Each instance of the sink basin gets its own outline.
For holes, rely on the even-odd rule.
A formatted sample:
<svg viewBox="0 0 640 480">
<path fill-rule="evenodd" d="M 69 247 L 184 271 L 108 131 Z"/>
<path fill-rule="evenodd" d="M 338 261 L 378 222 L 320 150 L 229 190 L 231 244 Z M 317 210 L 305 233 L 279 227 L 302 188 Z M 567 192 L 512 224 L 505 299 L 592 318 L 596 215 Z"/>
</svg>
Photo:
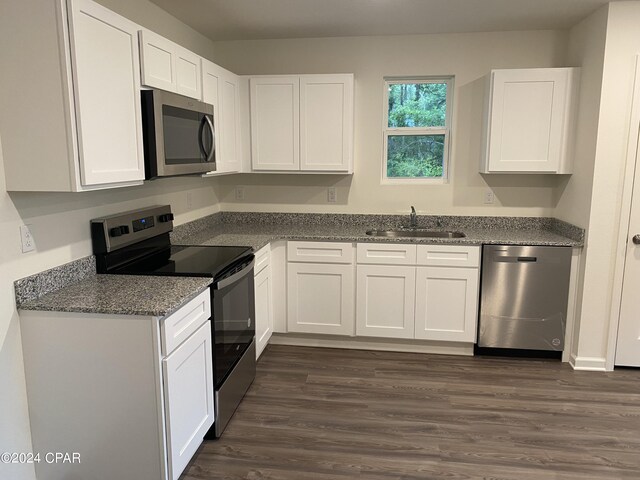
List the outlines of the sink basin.
<svg viewBox="0 0 640 480">
<path fill-rule="evenodd" d="M 420 229 L 393 229 L 391 230 L 369 230 L 365 233 L 370 236 L 379 237 L 387 237 L 392 238 L 401 237 L 424 238 L 461 238 L 466 237 L 464 233 L 452 231 L 436 231 Z"/>
</svg>

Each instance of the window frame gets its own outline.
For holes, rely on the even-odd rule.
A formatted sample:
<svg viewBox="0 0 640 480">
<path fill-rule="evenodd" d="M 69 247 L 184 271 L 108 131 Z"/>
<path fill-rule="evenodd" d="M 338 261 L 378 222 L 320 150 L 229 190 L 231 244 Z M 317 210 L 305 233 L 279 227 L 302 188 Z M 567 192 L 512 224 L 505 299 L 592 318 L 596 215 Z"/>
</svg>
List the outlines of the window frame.
<svg viewBox="0 0 640 480">
<path fill-rule="evenodd" d="M 443 76 L 425 76 L 383 77 L 383 143 L 381 169 L 381 185 L 434 184 L 449 184 L 451 139 L 454 87 L 454 75 L 445 75 Z M 389 86 L 396 84 L 409 84 L 412 83 L 447 83 L 447 102 L 445 114 L 445 125 L 437 127 L 389 127 Z M 444 135 L 443 168 L 443 177 L 428 177 L 424 178 L 414 177 L 387 177 L 387 168 L 388 140 L 389 136 L 401 136 Z"/>
</svg>

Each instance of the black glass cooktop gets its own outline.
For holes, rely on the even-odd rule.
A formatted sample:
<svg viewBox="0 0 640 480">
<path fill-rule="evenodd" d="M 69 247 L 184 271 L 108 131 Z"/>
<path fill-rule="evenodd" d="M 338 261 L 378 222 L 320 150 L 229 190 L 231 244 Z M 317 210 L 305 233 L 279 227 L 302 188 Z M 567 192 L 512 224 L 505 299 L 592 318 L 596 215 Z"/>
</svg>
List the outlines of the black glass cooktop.
<svg viewBox="0 0 640 480">
<path fill-rule="evenodd" d="M 252 249 L 248 247 L 220 246 L 174 246 L 162 251 L 110 271 L 110 273 L 121 274 L 188 276 L 209 276 L 214 277 L 226 268 L 252 253 Z"/>
</svg>

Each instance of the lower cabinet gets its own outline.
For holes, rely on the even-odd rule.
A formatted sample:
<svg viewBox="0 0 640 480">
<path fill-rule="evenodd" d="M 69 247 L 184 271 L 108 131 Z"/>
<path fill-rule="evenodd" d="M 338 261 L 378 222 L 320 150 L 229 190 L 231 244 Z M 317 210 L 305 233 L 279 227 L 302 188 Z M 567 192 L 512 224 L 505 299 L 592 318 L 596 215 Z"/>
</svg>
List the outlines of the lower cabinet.
<svg viewBox="0 0 640 480">
<path fill-rule="evenodd" d="M 377 265 L 357 265 L 357 296 L 356 335 L 394 338 L 414 338 L 414 312 L 416 276 L 415 267 L 405 266 Z"/>
<path fill-rule="evenodd" d="M 287 269 L 288 291 L 288 332 L 349 335 L 354 335 L 354 269 L 352 264 L 335 264 L 295 263 L 289 262 Z"/>
<path fill-rule="evenodd" d="M 37 479 L 90 478 L 153 480 L 177 480 L 215 420 L 213 378 L 210 294 L 208 288 L 173 313 L 165 317 L 33 311 L 20 311 L 20 318 L 32 439 L 34 452 L 66 452 L 79 454 L 80 462 L 39 463 L 35 465 Z"/>
<path fill-rule="evenodd" d="M 287 332 L 320 334 L 355 335 L 355 286 L 353 261 L 354 257 L 353 244 L 344 242 L 308 242 L 292 241 L 287 243 Z"/>
<path fill-rule="evenodd" d="M 479 247 L 458 245 L 427 245 L 377 244 L 357 244 L 357 335 L 366 336 L 474 343 L 476 335 L 479 277 Z"/>
<path fill-rule="evenodd" d="M 442 341 L 475 342 L 478 306 L 479 268 L 423 267 L 418 267 L 416 274 L 415 338 Z"/>
<path fill-rule="evenodd" d="M 273 295 L 271 271 L 271 267 L 267 266 L 254 276 L 255 299 L 255 307 L 256 347 L 256 358 L 259 358 L 266 346 L 273 332 Z"/>
<path fill-rule="evenodd" d="M 212 363 L 212 346 L 211 325 L 209 320 L 162 362 L 164 379 L 165 415 L 167 426 L 167 442 L 169 479 L 178 479 L 178 478 L 200 445 L 204 436 L 214 421 L 214 393 Z"/>
<path fill-rule="evenodd" d="M 288 332 L 321 334 L 351 335 L 395 339 L 414 339 L 451 342 L 474 343 L 476 338 L 479 284 L 480 247 L 448 244 L 431 245 L 368 243 L 353 244 L 330 242 L 295 242 L 287 243 L 287 276 Z"/>
</svg>

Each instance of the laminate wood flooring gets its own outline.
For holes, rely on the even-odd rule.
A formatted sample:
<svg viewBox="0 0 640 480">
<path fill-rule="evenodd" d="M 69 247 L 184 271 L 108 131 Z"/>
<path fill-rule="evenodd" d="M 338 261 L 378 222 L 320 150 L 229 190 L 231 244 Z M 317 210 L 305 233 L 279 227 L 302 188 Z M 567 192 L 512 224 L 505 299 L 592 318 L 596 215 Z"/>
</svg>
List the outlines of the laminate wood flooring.
<svg viewBox="0 0 640 480">
<path fill-rule="evenodd" d="M 220 440 L 205 441 L 180 480 L 226 479 L 331 480 L 360 479 L 426 479 L 563 480 L 640 479 L 640 370 L 624 369 L 609 373 L 572 371 L 571 367 L 558 361 L 416 354 L 282 346 L 270 345 L 260 359 L 256 379 Z"/>
</svg>

